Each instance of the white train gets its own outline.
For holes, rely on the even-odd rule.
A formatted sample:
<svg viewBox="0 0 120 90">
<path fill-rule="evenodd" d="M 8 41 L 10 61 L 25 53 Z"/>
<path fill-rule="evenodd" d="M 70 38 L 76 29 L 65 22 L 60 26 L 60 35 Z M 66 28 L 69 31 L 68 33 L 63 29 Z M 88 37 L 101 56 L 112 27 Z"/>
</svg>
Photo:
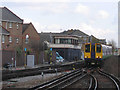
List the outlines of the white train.
<svg viewBox="0 0 120 90">
<path fill-rule="evenodd" d="M 105 56 L 112 55 L 112 46 L 104 45 L 102 45 L 103 57 Z"/>
</svg>

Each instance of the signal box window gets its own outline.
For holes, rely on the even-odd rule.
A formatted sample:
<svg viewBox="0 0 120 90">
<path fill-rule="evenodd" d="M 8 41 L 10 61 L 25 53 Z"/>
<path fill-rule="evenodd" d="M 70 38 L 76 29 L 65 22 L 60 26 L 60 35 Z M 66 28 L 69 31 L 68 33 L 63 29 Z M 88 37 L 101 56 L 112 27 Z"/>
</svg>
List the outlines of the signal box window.
<svg viewBox="0 0 120 90">
<path fill-rule="evenodd" d="M 85 52 L 90 52 L 90 44 L 86 45 L 85 46 Z"/>
<path fill-rule="evenodd" d="M 97 49 L 96 52 L 99 53 L 101 52 L 101 45 L 97 45 Z"/>
</svg>

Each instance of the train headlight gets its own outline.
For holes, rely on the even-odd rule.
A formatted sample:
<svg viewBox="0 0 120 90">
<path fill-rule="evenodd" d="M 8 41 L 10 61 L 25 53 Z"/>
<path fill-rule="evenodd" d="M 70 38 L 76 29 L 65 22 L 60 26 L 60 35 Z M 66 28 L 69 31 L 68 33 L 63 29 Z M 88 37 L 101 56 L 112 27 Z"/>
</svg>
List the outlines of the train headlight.
<svg viewBox="0 0 120 90">
<path fill-rule="evenodd" d="M 98 55 L 97 58 L 99 58 Z"/>
<path fill-rule="evenodd" d="M 84 57 L 87 58 L 87 56 Z"/>
<path fill-rule="evenodd" d="M 101 55 L 100 58 L 102 58 Z"/>
</svg>

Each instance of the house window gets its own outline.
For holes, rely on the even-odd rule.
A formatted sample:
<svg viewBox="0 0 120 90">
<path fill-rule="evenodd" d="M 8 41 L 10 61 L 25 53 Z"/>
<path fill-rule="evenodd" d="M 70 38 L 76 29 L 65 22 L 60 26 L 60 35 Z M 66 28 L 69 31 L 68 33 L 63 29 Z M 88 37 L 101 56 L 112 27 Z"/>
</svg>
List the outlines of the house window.
<svg viewBox="0 0 120 90">
<path fill-rule="evenodd" d="M 12 28 L 12 22 L 9 23 L 9 28 Z"/>
<path fill-rule="evenodd" d="M 27 44 L 29 41 L 29 35 L 26 35 L 25 43 Z"/>
<path fill-rule="evenodd" d="M 9 37 L 9 41 L 11 44 L 12 40 L 12 37 L 10 35 Z"/>
<path fill-rule="evenodd" d="M 5 43 L 5 37 L 6 36 L 2 35 L 2 43 Z"/>
<path fill-rule="evenodd" d="M 17 25 L 17 29 L 19 29 L 19 24 L 17 23 L 16 27 Z"/>
<path fill-rule="evenodd" d="M 8 22 L 6 22 L 6 30 L 7 28 Z"/>
<path fill-rule="evenodd" d="M 16 37 L 16 43 L 20 42 L 19 41 L 18 37 L 17 39 Z"/>
</svg>

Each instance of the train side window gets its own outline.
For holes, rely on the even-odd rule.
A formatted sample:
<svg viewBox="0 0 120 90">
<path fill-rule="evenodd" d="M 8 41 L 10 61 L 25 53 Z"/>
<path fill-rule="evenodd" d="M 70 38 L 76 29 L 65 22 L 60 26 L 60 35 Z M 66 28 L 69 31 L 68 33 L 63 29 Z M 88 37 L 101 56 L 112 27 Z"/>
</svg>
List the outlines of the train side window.
<svg viewBox="0 0 120 90">
<path fill-rule="evenodd" d="M 86 45 L 85 46 L 85 52 L 90 52 L 90 44 Z"/>
<path fill-rule="evenodd" d="M 97 49 L 96 52 L 99 53 L 101 52 L 101 45 L 97 45 Z"/>
</svg>

